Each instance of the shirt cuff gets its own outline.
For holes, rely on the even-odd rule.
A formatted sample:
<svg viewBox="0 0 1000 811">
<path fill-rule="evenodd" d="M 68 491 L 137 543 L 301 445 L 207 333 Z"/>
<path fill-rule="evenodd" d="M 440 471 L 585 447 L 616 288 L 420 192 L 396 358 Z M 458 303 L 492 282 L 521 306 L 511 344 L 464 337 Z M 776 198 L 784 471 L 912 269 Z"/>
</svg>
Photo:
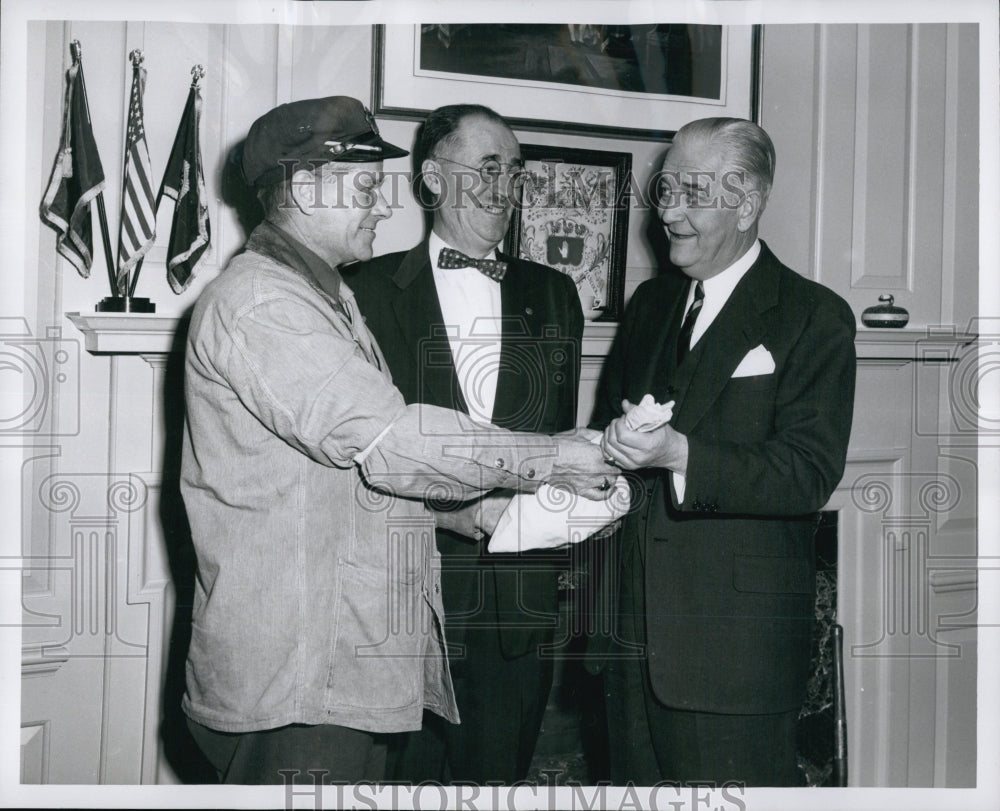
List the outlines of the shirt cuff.
<svg viewBox="0 0 1000 811">
<path fill-rule="evenodd" d="M 373 450 L 391 429 L 395 423 L 393 422 L 386 426 L 373 440 L 368 446 L 363 449 L 353 458 L 353 462 L 358 465 L 362 465 Z"/>
</svg>

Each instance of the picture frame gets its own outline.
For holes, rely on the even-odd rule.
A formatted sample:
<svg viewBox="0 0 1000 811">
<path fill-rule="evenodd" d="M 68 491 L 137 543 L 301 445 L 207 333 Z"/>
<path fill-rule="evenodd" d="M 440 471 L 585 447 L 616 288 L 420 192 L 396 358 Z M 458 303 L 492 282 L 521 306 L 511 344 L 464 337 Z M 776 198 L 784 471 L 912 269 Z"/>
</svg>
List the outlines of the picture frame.
<svg viewBox="0 0 1000 811">
<path fill-rule="evenodd" d="M 484 102 L 503 116 L 514 129 L 581 134 L 641 140 L 664 140 L 689 120 L 711 116 L 732 116 L 758 120 L 761 59 L 761 26 L 702 26 L 690 25 L 604 26 L 465 24 L 373 25 L 372 108 L 377 117 L 419 121 L 433 108 L 452 103 Z M 570 43 L 567 29 L 598 28 L 601 42 Z M 671 46 L 672 37 L 684 43 L 683 35 L 655 29 L 689 29 L 686 46 Z M 677 62 L 683 69 L 663 71 L 655 67 L 657 62 Z M 516 47 L 526 37 L 535 38 L 530 47 Z M 448 48 L 434 44 L 439 36 L 448 42 Z M 537 52 L 544 54 L 536 58 L 524 55 Z"/>
<path fill-rule="evenodd" d="M 633 160 L 630 153 L 527 144 L 522 144 L 521 149 L 527 177 L 523 187 L 520 204 L 515 207 L 504 244 L 504 253 L 553 267 L 570 276 L 576 284 L 585 318 L 592 321 L 619 321 L 623 309 L 630 194 L 629 177 Z"/>
</svg>

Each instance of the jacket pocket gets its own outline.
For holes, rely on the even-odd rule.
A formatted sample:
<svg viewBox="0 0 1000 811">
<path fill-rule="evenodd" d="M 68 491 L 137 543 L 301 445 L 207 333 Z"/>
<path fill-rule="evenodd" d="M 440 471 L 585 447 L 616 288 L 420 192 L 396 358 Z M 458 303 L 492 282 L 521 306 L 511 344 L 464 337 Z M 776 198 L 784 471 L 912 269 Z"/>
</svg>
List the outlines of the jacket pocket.
<svg viewBox="0 0 1000 811">
<path fill-rule="evenodd" d="M 422 694 L 423 662 L 431 622 L 430 609 L 422 598 L 420 582 L 405 582 L 387 577 L 383 571 L 365 569 L 343 562 L 339 571 L 341 590 L 336 620 L 335 639 L 331 653 L 327 689 L 327 704 L 386 711 L 408 707 L 419 701 Z"/>
<path fill-rule="evenodd" d="M 736 554 L 733 560 L 733 584 L 736 591 L 758 593 L 790 593 L 807 594 L 813 592 L 815 579 L 809 559 L 801 557 L 791 557 Z"/>
</svg>

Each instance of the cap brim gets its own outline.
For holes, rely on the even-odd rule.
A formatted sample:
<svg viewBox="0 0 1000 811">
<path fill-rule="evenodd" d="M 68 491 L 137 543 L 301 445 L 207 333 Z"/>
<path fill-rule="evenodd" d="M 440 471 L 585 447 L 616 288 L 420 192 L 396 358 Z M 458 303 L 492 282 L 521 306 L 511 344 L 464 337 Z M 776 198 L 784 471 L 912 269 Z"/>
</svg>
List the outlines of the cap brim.
<svg viewBox="0 0 1000 811">
<path fill-rule="evenodd" d="M 378 161 L 407 156 L 409 152 L 386 141 L 377 134 L 372 132 L 359 137 L 350 138 L 350 141 L 362 148 L 352 148 L 331 158 L 332 161 L 341 162 L 361 162 Z"/>
<path fill-rule="evenodd" d="M 372 131 L 358 136 L 352 136 L 344 140 L 357 146 L 335 155 L 328 153 L 310 154 L 298 156 L 290 156 L 282 160 L 300 161 L 307 164 L 318 165 L 325 162 L 358 163 L 365 162 L 376 162 L 409 155 L 408 151 L 389 143 Z M 288 176 L 287 169 L 281 164 L 260 174 L 251 184 L 256 187 L 263 187 L 280 181 Z"/>
</svg>

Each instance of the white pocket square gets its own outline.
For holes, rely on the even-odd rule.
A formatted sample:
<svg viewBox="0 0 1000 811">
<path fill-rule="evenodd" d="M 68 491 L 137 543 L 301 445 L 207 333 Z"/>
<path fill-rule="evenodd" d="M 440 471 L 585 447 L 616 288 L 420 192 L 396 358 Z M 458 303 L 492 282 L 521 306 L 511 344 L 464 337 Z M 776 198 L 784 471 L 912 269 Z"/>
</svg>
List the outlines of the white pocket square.
<svg viewBox="0 0 1000 811">
<path fill-rule="evenodd" d="M 774 359 L 768 350 L 761 344 L 748 352 L 743 358 L 733 373 L 732 378 L 756 376 L 771 374 L 776 370 Z"/>
</svg>

